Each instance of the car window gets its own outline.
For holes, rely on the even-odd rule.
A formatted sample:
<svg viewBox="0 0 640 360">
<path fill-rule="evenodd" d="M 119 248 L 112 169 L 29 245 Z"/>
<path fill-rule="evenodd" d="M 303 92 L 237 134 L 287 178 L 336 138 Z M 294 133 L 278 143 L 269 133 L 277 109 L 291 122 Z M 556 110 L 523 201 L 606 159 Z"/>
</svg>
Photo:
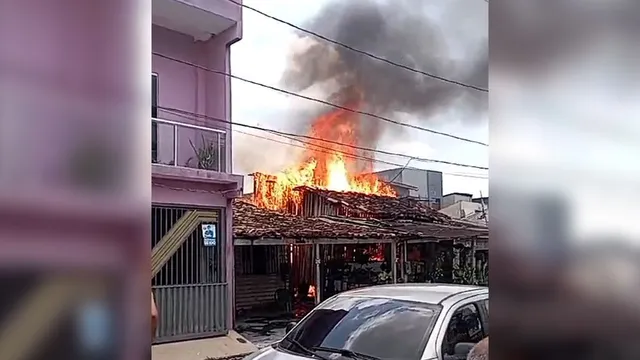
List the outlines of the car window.
<svg viewBox="0 0 640 360">
<path fill-rule="evenodd" d="M 453 355 L 455 346 L 458 343 L 464 342 L 469 343 L 476 343 L 484 338 L 482 323 L 479 311 L 476 305 L 472 303 L 463 306 L 454 312 L 446 329 L 445 335 L 442 346 L 442 353 L 445 355 Z"/>
<path fill-rule="evenodd" d="M 329 300 L 313 311 L 285 337 L 309 349 L 320 347 L 326 348 L 345 349 L 381 359 L 419 359 L 423 352 L 427 337 L 430 333 L 440 311 L 440 306 L 390 299 L 341 296 Z M 279 344 L 289 351 L 300 353 L 300 349 L 286 340 Z M 319 356 L 330 357 L 319 349 Z"/>
</svg>

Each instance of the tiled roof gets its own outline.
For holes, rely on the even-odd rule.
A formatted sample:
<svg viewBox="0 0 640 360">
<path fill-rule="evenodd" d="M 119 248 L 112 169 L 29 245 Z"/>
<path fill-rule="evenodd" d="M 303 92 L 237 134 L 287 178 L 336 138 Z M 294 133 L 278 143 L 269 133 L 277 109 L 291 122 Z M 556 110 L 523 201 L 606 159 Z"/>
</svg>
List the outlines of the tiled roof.
<svg viewBox="0 0 640 360">
<path fill-rule="evenodd" d="M 446 225 L 406 219 L 362 219 L 337 216 L 303 217 L 276 211 L 260 208 L 242 199 L 236 199 L 234 201 L 233 222 L 234 238 L 251 239 L 269 238 L 274 239 L 284 238 L 295 239 L 331 238 L 354 239 L 414 239 L 425 238 L 443 240 L 456 238 L 461 239 L 486 236 L 489 230 L 459 226 Z"/>
<path fill-rule="evenodd" d="M 261 208 L 237 198 L 234 202 L 233 215 L 233 230 L 235 238 L 253 239 L 264 238 L 344 238 L 377 239 L 402 237 L 404 233 L 365 224 L 360 225 L 327 218 L 305 218 L 281 212 Z"/>
<path fill-rule="evenodd" d="M 407 198 L 398 198 L 374 195 L 352 192 L 339 192 L 306 187 L 299 187 L 295 190 L 316 194 L 330 202 L 338 204 L 351 212 L 358 213 L 363 217 L 372 217 L 383 220 L 411 219 L 418 220 L 430 223 L 447 224 L 451 223 L 450 217 L 435 210 L 422 202 Z"/>
</svg>

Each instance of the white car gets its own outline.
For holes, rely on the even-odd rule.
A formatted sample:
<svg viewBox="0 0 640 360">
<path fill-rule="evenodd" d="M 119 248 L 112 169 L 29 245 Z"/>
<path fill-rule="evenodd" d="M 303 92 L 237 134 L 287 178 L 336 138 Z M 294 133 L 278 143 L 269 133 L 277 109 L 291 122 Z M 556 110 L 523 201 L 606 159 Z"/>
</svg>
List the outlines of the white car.
<svg viewBox="0 0 640 360">
<path fill-rule="evenodd" d="M 362 288 L 341 293 L 330 298 L 319 305 L 299 322 L 291 327 L 283 339 L 248 356 L 245 360 L 301 360 L 308 359 L 331 360 L 337 359 L 376 360 L 464 360 L 473 345 L 489 335 L 488 312 L 488 287 L 441 284 L 395 284 Z"/>
</svg>

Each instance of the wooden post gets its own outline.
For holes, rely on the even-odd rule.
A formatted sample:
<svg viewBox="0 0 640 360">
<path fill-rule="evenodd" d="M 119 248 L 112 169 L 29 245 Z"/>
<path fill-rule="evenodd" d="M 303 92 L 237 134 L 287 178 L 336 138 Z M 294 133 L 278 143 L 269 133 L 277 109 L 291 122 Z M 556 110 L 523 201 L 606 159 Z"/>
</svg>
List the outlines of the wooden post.
<svg viewBox="0 0 640 360">
<path fill-rule="evenodd" d="M 452 244 L 449 250 L 452 254 L 452 268 L 459 267 L 461 267 L 461 258 L 460 260 L 461 251 L 456 249 L 455 247 L 455 243 L 452 243 Z M 455 281 L 456 279 L 456 275 L 454 270 L 451 277 L 451 280 Z"/>
<path fill-rule="evenodd" d="M 471 248 L 471 266 L 475 275 L 476 265 L 476 256 L 475 258 L 476 252 L 476 239 L 472 239 Z"/>
<path fill-rule="evenodd" d="M 408 274 L 406 270 L 408 267 L 408 241 L 404 240 L 403 253 L 403 278 L 405 283 L 408 283 Z"/>
<path fill-rule="evenodd" d="M 405 275 L 405 267 L 406 259 L 404 256 L 404 249 L 406 246 L 406 242 L 402 242 L 402 248 L 403 246 L 402 255 L 400 261 L 400 276 L 403 280 L 403 282 L 405 282 L 407 281 L 404 281 Z"/>
<path fill-rule="evenodd" d="M 395 240 L 391 243 L 391 252 L 392 264 L 391 268 L 392 272 L 393 284 L 397 284 L 397 244 Z"/>
<path fill-rule="evenodd" d="M 315 295 L 316 299 L 315 300 L 317 306 L 320 302 L 321 297 L 320 296 L 321 290 L 323 287 L 321 283 L 321 278 L 320 267 L 321 263 L 319 245 L 317 242 L 315 245 L 314 243 L 314 255 L 316 271 L 316 290 Z"/>
</svg>

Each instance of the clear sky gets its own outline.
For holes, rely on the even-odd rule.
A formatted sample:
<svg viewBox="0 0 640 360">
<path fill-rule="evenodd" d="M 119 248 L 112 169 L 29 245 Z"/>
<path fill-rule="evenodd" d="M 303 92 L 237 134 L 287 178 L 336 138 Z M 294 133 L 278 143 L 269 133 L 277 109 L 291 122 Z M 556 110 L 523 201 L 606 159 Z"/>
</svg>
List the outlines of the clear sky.
<svg viewBox="0 0 640 360">
<path fill-rule="evenodd" d="M 244 38 L 232 46 L 231 54 L 233 74 L 281 88 L 280 79 L 286 66 L 291 47 L 297 38 L 292 28 L 249 10 L 244 9 Z M 233 79 L 232 88 L 233 122 L 255 125 L 295 133 L 294 125 L 285 120 L 290 109 L 309 106 L 305 100 L 295 98 Z M 379 143 L 378 149 L 428 158 L 488 167 L 489 148 L 415 130 L 409 130 L 405 138 L 400 139 L 387 136 Z M 234 137 L 234 172 L 244 174 L 256 171 L 275 172 L 294 162 L 300 149 L 235 132 Z M 456 25 L 442 21 L 441 31 L 468 38 L 487 37 L 487 6 L 483 0 L 438 0 L 429 5 L 428 15 L 433 19 L 446 18 L 446 12 L 457 6 L 465 6 L 473 10 L 465 21 Z M 488 171 L 415 161 L 409 166 L 441 171 L 445 173 L 443 177 L 444 192 L 463 192 L 488 195 L 488 182 L 486 178 Z M 245 0 L 245 4 L 261 10 L 280 19 L 302 26 L 326 4 L 326 0 L 303 1 L 297 0 Z M 462 122 L 454 107 L 434 116 L 430 123 L 419 125 L 443 132 L 488 143 L 488 122 L 486 118 Z M 377 155 L 378 159 L 403 165 L 407 162 L 406 158 L 383 155 Z M 238 127 L 234 128 L 238 130 L 287 142 L 287 140 L 257 131 Z M 414 122 L 410 115 L 403 116 L 387 116 L 402 122 Z M 385 164 L 375 164 L 378 170 L 393 167 Z M 245 179 L 245 189 L 250 187 L 250 179 Z M 478 117 L 487 117 L 485 112 Z M 476 177 L 459 176 L 468 174 Z M 455 46 L 450 50 L 456 52 Z"/>
</svg>

